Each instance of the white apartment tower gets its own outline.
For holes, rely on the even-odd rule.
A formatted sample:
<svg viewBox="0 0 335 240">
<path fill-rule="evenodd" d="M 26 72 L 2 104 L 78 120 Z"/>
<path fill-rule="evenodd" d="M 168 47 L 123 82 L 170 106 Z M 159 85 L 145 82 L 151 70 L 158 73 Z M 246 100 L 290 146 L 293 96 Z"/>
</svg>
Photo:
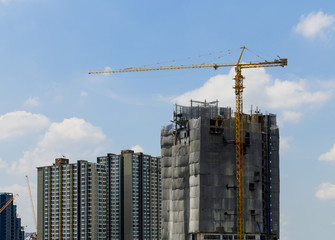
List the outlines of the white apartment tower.
<svg viewBox="0 0 335 240">
<path fill-rule="evenodd" d="M 97 240 L 126 240 L 161 239 L 161 200 L 162 196 L 161 187 L 161 170 L 160 158 L 154 157 L 140 153 L 135 153 L 130 150 L 123 150 L 120 155 L 110 154 L 97 158 L 97 163 L 92 163 L 82 160 L 70 164 L 68 159 L 58 158 L 53 166 L 38 167 L 38 240 L 64 240 L 71 239 L 82 240 L 86 239 Z"/>
<path fill-rule="evenodd" d="M 126 240 L 155 239 L 161 239 L 161 187 L 160 158 L 154 157 L 140 153 L 135 153 L 130 150 L 123 150 L 120 155 L 110 154 L 106 156 L 98 157 L 97 162 L 106 166 L 109 171 L 107 175 L 107 187 L 108 191 L 107 198 L 107 231 L 109 238 L 115 240 L 119 239 Z"/>
<path fill-rule="evenodd" d="M 77 161 L 77 163 L 69 164 L 69 159 L 58 158 L 53 166 L 38 167 L 38 240 L 79 239 L 106 239 L 106 218 L 104 217 L 106 210 L 106 175 L 105 166 L 101 164 L 90 163 L 86 161 Z"/>
</svg>

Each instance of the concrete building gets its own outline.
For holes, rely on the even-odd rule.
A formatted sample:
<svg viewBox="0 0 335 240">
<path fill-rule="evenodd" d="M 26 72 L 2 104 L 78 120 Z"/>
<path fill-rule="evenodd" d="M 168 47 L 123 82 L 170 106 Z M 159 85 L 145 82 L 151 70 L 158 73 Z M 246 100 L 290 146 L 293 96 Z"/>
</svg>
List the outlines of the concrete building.
<svg viewBox="0 0 335 240">
<path fill-rule="evenodd" d="M 21 220 L 22 219 L 17 216 L 17 207 L 12 202 L 1 212 L 0 217 L 0 240 L 23 240 L 24 238 L 24 232 L 21 227 Z M 13 193 L 0 193 L 0 208 L 1 208 L 13 197 Z"/>
<path fill-rule="evenodd" d="M 128 240 L 145 239 L 161 239 L 161 185 L 160 158 L 154 157 L 140 153 L 135 153 L 130 150 L 123 150 L 120 155 L 110 154 L 106 156 L 98 157 L 98 163 L 106 165 L 109 172 L 107 175 L 107 188 L 109 193 L 107 195 L 107 231 L 110 239 Z"/>
<path fill-rule="evenodd" d="M 122 218 L 121 203 L 122 199 L 122 195 L 121 188 L 122 190 L 121 177 L 121 166 L 120 155 L 111 154 L 107 154 L 107 156 L 98 157 L 97 162 L 104 165 L 106 170 L 106 183 L 105 181 L 106 189 L 106 216 L 105 214 L 106 220 L 106 231 L 107 239 L 120 239 L 123 234 L 123 230 L 121 224 Z"/>
<path fill-rule="evenodd" d="M 130 150 L 123 150 L 120 155 L 110 154 L 97 158 L 97 163 L 90 163 L 83 160 L 70 164 L 68 159 L 58 158 L 53 166 L 38 167 L 38 240 L 61 239 L 111 239 L 118 240 L 161 239 L 161 187 L 160 158 L 154 157 L 140 153 L 135 153 Z"/>
<path fill-rule="evenodd" d="M 90 163 L 82 160 L 69 165 L 69 160 L 64 158 L 57 158 L 53 166 L 37 167 L 38 175 L 38 220 L 38 240 L 73 239 L 106 239 L 106 220 L 105 216 L 106 208 L 106 170 L 103 164 Z"/>
<path fill-rule="evenodd" d="M 206 103 L 191 101 L 191 107 L 177 106 L 174 115 L 173 124 L 165 126 L 161 130 L 162 176 L 163 197 L 162 204 L 163 211 L 162 224 L 162 239 L 170 240 L 237 239 L 236 192 L 235 118 L 230 108 L 218 108 L 218 102 Z M 258 112 L 243 115 L 244 174 L 245 239 L 270 240 L 279 239 L 279 132 L 276 122 L 276 116 L 271 114 L 264 115 Z"/>
</svg>

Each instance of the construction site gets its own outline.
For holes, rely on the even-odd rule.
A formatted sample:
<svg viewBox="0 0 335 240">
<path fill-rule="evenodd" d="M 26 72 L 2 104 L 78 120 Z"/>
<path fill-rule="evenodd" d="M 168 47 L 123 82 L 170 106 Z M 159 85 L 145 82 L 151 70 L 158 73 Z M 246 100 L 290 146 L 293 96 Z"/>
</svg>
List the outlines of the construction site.
<svg viewBox="0 0 335 240">
<path fill-rule="evenodd" d="M 207 239 L 256 240 L 276 240 L 280 237 L 279 214 L 279 132 L 276 122 L 276 116 L 272 114 L 264 115 L 257 110 L 248 114 L 243 113 L 243 100 L 244 80 L 242 69 L 249 68 L 282 67 L 287 65 L 287 58 L 279 58 L 272 61 L 254 62 L 245 63 L 241 61 L 246 46 L 242 46 L 237 63 L 219 63 L 163 66 L 115 69 L 88 72 L 92 74 L 134 72 L 183 69 L 208 68 L 234 67 L 236 74 L 234 78 L 235 103 L 235 112 L 230 108 L 223 108 L 219 107 L 218 101 L 212 102 L 191 101 L 191 106 L 182 106 L 176 105 L 173 115 L 172 124 L 163 127 L 161 131 L 162 200 L 162 239 L 175 240 L 203 240 Z"/>
<path fill-rule="evenodd" d="M 335 116 L 335 8 L 334 1 L 307 1 L 302 4 L 292 1 L 248 1 L 242 2 L 215 0 L 209 1 L 80 1 L 0 0 L 1 57 L 0 169 L 1 175 L 0 198 L 0 240 L 38 240 L 288 240 L 333 239 L 335 232 L 335 177 L 335 139 L 331 121 Z"/>
<path fill-rule="evenodd" d="M 116 69 L 90 72 L 90 74 L 202 68 L 235 67 L 235 111 L 230 107 L 220 107 L 218 101 L 200 101 L 190 100 L 190 106 L 185 106 L 176 104 L 170 124 L 162 127 L 160 136 L 161 156 L 155 157 L 130 150 L 122 150 L 119 155 L 109 153 L 105 156 L 97 157 L 97 163 L 80 160 L 71 164 L 67 158 L 56 158 L 54 165 L 37 167 L 38 178 L 37 185 L 37 220 L 28 176 L 26 178 L 35 227 L 35 231 L 29 238 L 42 240 L 61 239 L 115 239 L 130 240 L 134 239 L 197 240 L 217 239 L 222 240 L 278 240 L 280 236 L 279 130 L 275 114 L 264 114 L 257 109 L 247 114 L 243 112 L 243 80 L 242 69 L 247 68 L 272 67 L 285 67 L 288 59 L 282 58 L 271 61 L 243 63 L 241 59 L 245 48 L 243 46 L 237 63 L 223 63 Z M 9 195 L 0 213 L 14 200 L 17 195 Z"/>
<path fill-rule="evenodd" d="M 163 200 L 162 239 L 187 239 L 191 240 L 214 239 L 237 239 L 238 219 L 237 210 L 236 159 L 236 141 L 235 136 L 236 114 L 229 108 L 218 107 L 218 102 L 200 102 L 191 100 L 191 106 L 176 106 L 174 113 L 173 123 L 162 128 L 161 135 Z M 271 114 L 265 115 L 258 112 L 243 115 L 243 130 L 242 134 L 243 148 L 243 173 L 242 177 L 244 194 L 243 203 L 244 209 L 243 214 L 245 239 L 266 240 L 279 239 L 279 132 L 276 122 L 276 116 Z"/>
</svg>

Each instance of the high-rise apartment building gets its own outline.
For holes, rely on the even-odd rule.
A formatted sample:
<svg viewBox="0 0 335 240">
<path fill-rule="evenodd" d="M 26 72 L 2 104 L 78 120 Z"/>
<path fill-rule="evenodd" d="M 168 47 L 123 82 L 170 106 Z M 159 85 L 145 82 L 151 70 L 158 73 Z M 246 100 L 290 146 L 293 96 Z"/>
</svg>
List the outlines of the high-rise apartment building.
<svg viewBox="0 0 335 240">
<path fill-rule="evenodd" d="M 163 200 L 162 204 L 163 218 L 162 239 L 170 240 L 237 239 L 236 168 L 235 116 L 230 108 L 218 108 L 218 102 L 204 103 L 191 101 L 191 107 L 177 106 L 174 115 L 173 124 L 163 127 L 161 134 Z M 276 122 L 276 116 L 271 114 L 264 115 L 258 112 L 243 115 L 244 203 L 245 239 L 266 240 L 274 240 L 279 239 L 279 132 Z"/>
<path fill-rule="evenodd" d="M 17 216 L 17 209 L 16 205 L 12 202 L 1 212 L 0 217 L 0 240 L 23 240 L 24 238 L 24 232 L 22 229 L 21 224 L 21 220 L 22 219 Z M 0 208 L 2 208 L 12 197 L 13 199 L 13 194 L 11 193 L 0 193 Z"/>
<path fill-rule="evenodd" d="M 101 164 L 91 163 L 82 160 L 75 163 L 69 164 L 69 159 L 58 158 L 53 166 L 37 167 L 38 175 L 38 240 L 77 239 L 106 239 L 106 220 L 105 216 L 106 208 L 106 171 L 105 166 Z"/>
<path fill-rule="evenodd" d="M 144 239 L 161 239 L 161 187 L 160 158 L 154 157 L 140 153 L 135 153 L 130 150 L 123 150 L 120 155 L 109 154 L 106 156 L 98 157 L 98 163 L 106 165 L 109 170 L 107 177 L 107 188 L 109 193 L 107 195 L 107 231 L 111 239 L 137 240 Z"/>
<path fill-rule="evenodd" d="M 106 179 L 105 183 L 106 187 L 106 214 L 106 232 L 108 239 L 122 239 L 123 233 L 122 224 L 122 208 L 121 210 L 122 195 L 121 188 L 122 190 L 121 177 L 121 156 L 113 154 L 107 154 L 107 156 L 99 157 L 97 158 L 97 162 L 104 165 L 106 169 Z"/>
<path fill-rule="evenodd" d="M 56 159 L 56 163 L 52 166 L 38 167 L 38 239 L 44 240 L 55 239 L 109 239 L 120 240 L 161 239 L 161 187 L 160 158 L 154 157 L 140 153 L 135 153 L 130 150 L 123 150 L 120 155 L 110 154 L 97 158 L 97 163 L 90 163 L 83 160 L 70 164 L 68 159 Z"/>
</svg>

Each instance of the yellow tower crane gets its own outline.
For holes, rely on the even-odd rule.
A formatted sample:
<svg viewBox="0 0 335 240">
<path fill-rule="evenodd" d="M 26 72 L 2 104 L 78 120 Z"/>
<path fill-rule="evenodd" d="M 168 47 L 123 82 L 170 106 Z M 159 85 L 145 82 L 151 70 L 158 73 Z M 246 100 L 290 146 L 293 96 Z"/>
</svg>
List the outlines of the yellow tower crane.
<svg viewBox="0 0 335 240">
<path fill-rule="evenodd" d="M 33 215 L 33 220 L 34 220 L 36 235 L 37 233 L 37 223 L 36 216 L 34 208 L 32 196 L 31 191 L 30 184 L 28 176 L 25 176 L 27 184 L 29 196 L 30 197 L 30 201 Z"/>
<path fill-rule="evenodd" d="M 19 194 L 15 194 L 11 199 L 10 197 L 10 201 L 9 199 L 6 204 L 0 209 L 0 213 L 2 213 L 6 208 L 18 195 Z"/>
<path fill-rule="evenodd" d="M 244 90 L 242 70 L 244 68 L 280 67 L 283 67 L 287 65 L 287 58 L 282 58 L 272 61 L 241 63 L 241 59 L 246 46 L 243 46 L 237 63 L 222 63 L 200 64 L 180 65 L 149 67 L 128 68 L 91 71 L 88 74 L 103 74 L 110 73 L 133 72 L 147 71 L 166 70 L 201 68 L 213 68 L 216 70 L 220 67 L 235 67 L 236 74 L 234 78 L 235 82 L 235 86 L 233 87 L 235 90 L 236 112 L 235 122 L 236 126 L 236 186 L 237 192 L 236 196 L 237 206 L 237 231 L 238 240 L 244 240 L 244 188 L 243 161 L 243 88 Z"/>
</svg>

